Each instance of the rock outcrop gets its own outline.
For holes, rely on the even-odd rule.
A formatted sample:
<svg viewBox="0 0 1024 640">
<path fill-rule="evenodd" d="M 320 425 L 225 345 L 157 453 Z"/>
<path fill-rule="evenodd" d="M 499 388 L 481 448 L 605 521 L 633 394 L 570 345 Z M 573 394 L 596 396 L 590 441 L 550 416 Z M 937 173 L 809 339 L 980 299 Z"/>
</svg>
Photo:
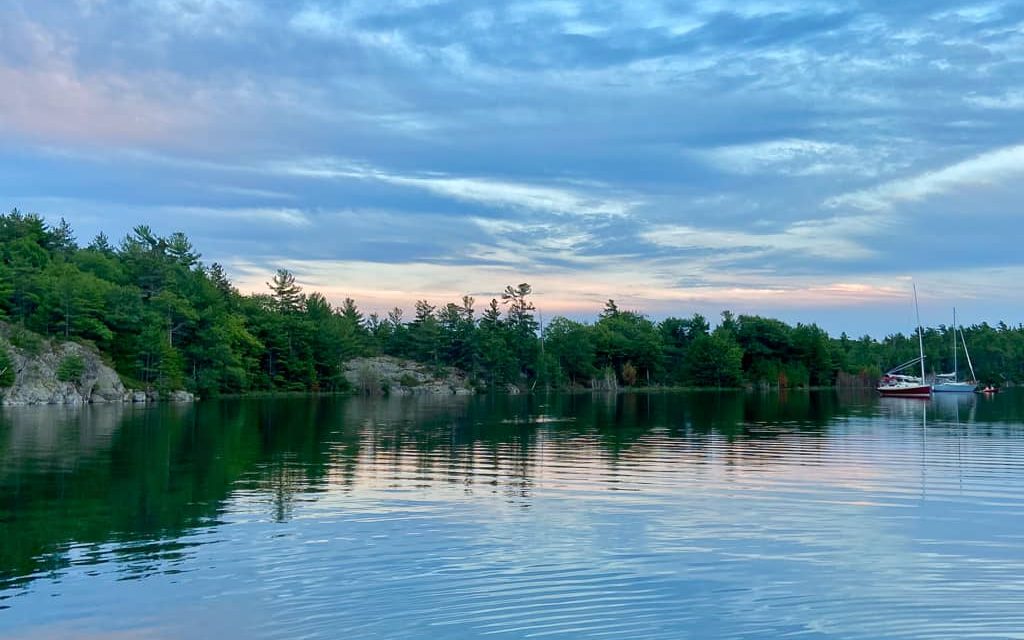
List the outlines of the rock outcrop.
<svg viewBox="0 0 1024 640">
<path fill-rule="evenodd" d="M 445 395 L 469 395 L 475 393 L 474 389 L 462 372 L 448 367 L 437 368 L 415 362 L 387 356 L 368 358 L 357 358 L 345 363 L 345 377 L 357 392 L 367 395 L 417 395 L 422 394 Z"/>
<path fill-rule="evenodd" d="M 10 326 L 0 323 L 0 347 L 8 355 L 14 374 L 13 386 L 0 389 L 0 405 L 25 405 L 48 404 L 78 405 L 94 403 L 150 402 L 158 399 L 155 392 L 143 392 L 126 389 L 118 374 L 104 362 L 98 353 L 78 343 L 49 340 L 23 330 L 14 330 Z M 184 391 L 170 393 L 171 401 L 193 401 L 193 395 Z M 15 331 L 21 338 L 18 345 L 11 343 Z"/>
</svg>

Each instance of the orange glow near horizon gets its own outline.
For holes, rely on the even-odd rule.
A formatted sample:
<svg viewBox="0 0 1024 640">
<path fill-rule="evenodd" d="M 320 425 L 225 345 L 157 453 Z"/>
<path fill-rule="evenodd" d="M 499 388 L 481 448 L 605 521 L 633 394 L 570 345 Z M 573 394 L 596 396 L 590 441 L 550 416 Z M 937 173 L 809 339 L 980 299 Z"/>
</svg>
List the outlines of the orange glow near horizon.
<svg viewBox="0 0 1024 640">
<path fill-rule="evenodd" d="M 673 278 L 662 272 L 653 276 L 630 270 L 601 265 L 578 271 L 565 270 L 528 273 L 500 265 L 473 266 L 429 263 L 396 264 L 349 261 L 285 261 L 282 266 L 295 272 L 298 281 L 307 292 L 318 291 L 336 305 L 349 296 L 367 313 L 385 313 L 395 306 L 409 311 L 415 301 L 425 299 L 437 305 L 460 301 L 463 295 L 474 295 L 479 310 L 493 297 L 498 299 L 505 285 L 528 282 L 533 286 L 535 303 L 546 316 L 597 314 L 609 298 L 616 300 L 620 307 L 648 313 L 670 312 L 682 304 L 716 306 L 722 309 L 756 306 L 771 310 L 782 308 L 846 308 L 854 305 L 883 304 L 904 300 L 907 296 L 903 283 L 857 282 L 822 282 L 759 278 L 748 285 L 727 283 L 693 287 L 673 286 Z M 252 264 L 238 262 L 233 265 L 237 285 L 242 292 L 264 292 L 272 274 Z"/>
</svg>

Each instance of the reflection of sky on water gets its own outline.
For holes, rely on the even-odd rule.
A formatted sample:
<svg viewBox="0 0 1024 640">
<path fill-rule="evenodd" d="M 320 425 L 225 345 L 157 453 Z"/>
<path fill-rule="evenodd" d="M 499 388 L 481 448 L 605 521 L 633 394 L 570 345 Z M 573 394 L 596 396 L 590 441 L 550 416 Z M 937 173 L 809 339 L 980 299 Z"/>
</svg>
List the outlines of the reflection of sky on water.
<svg viewBox="0 0 1024 640">
<path fill-rule="evenodd" d="M 275 434 L 292 445 L 267 451 L 239 476 L 209 522 L 159 544 L 122 541 L 72 548 L 70 565 L 52 579 L 41 575 L 0 617 L 0 631 L 38 638 L 45 629 L 78 638 L 113 626 L 130 637 L 179 637 L 200 628 L 223 637 L 333 637 L 340 627 L 351 637 L 522 637 L 558 633 L 568 637 L 779 637 L 787 633 L 839 638 L 1007 636 L 1023 623 L 1018 608 L 1024 539 L 1020 496 L 1012 490 L 1024 470 L 1017 423 L 970 422 L 971 402 L 865 402 L 835 407 L 824 428 L 796 415 L 773 423 L 753 396 L 727 402 L 726 414 L 746 417 L 738 429 L 704 431 L 679 425 L 718 399 L 620 398 L 612 400 L 583 398 L 538 409 L 523 398 L 486 405 L 487 400 L 377 402 L 347 401 L 324 413 L 322 470 L 313 469 L 295 430 L 274 417 Z M 563 415 L 574 421 L 529 424 L 530 415 Z M 599 427 L 610 409 L 619 419 L 617 432 Z"/>
</svg>

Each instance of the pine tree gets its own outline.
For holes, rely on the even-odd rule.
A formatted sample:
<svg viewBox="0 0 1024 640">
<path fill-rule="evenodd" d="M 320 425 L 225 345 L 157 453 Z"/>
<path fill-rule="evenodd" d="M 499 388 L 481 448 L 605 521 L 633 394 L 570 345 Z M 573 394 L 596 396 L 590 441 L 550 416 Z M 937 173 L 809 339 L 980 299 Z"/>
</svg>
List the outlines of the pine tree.
<svg viewBox="0 0 1024 640">
<path fill-rule="evenodd" d="M 507 306 L 506 322 L 512 338 L 511 345 L 511 351 L 518 368 L 520 374 L 529 377 L 537 362 L 539 344 L 537 334 L 539 324 L 533 314 L 535 307 L 527 298 L 532 292 L 531 286 L 525 282 L 515 286 L 508 285 L 502 295 L 503 304 Z"/>
<path fill-rule="evenodd" d="M 343 302 L 340 312 L 342 317 L 354 327 L 362 327 L 364 323 L 364 316 L 359 310 L 354 300 L 350 297 L 346 297 Z"/>
<path fill-rule="evenodd" d="M 110 242 L 108 236 L 101 231 L 92 241 L 87 248 L 94 251 L 108 255 L 113 254 L 113 247 Z"/>
<path fill-rule="evenodd" d="M 276 308 L 279 312 L 288 314 L 297 312 L 301 305 L 303 299 L 301 287 L 296 284 L 294 275 L 289 271 L 285 269 L 278 269 L 276 274 L 273 278 L 267 285 L 271 290 L 275 302 Z"/>
<path fill-rule="evenodd" d="M 190 241 L 185 234 L 179 232 L 175 232 L 166 240 L 167 252 L 171 259 L 179 265 L 187 269 L 191 269 L 195 267 L 199 264 L 200 255 L 194 249 Z"/>
<path fill-rule="evenodd" d="M 238 294 L 237 289 L 233 286 L 228 277 L 226 272 L 220 263 L 215 262 L 209 267 L 208 276 L 211 282 L 220 293 L 224 297 L 228 299 Z"/>
<path fill-rule="evenodd" d="M 51 243 L 54 250 L 59 254 L 66 258 L 70 258 L 73 253 L 78 249 L 75 236 L 70 224 L 62 217 L 59 223 L 51 232 Z"/>
</svg>

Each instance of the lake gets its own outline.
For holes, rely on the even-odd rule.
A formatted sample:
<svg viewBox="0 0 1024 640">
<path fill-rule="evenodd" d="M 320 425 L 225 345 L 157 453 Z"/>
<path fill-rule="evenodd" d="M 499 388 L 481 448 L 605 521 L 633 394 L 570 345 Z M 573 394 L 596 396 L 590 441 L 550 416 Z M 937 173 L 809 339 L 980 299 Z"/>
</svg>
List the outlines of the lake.
<svg viewBox="0 0 1024 640">
<path fill-rule="evenodd" d="M 333 397 L 211 401 L 188 405 L 9 408 L 0 411 L 0 637 L 7 638 L 518 638 L 1024 638 L 1024 393 L 911 400 L 825 392 L 599 394 L 372 399 Z"/>
</svg>

